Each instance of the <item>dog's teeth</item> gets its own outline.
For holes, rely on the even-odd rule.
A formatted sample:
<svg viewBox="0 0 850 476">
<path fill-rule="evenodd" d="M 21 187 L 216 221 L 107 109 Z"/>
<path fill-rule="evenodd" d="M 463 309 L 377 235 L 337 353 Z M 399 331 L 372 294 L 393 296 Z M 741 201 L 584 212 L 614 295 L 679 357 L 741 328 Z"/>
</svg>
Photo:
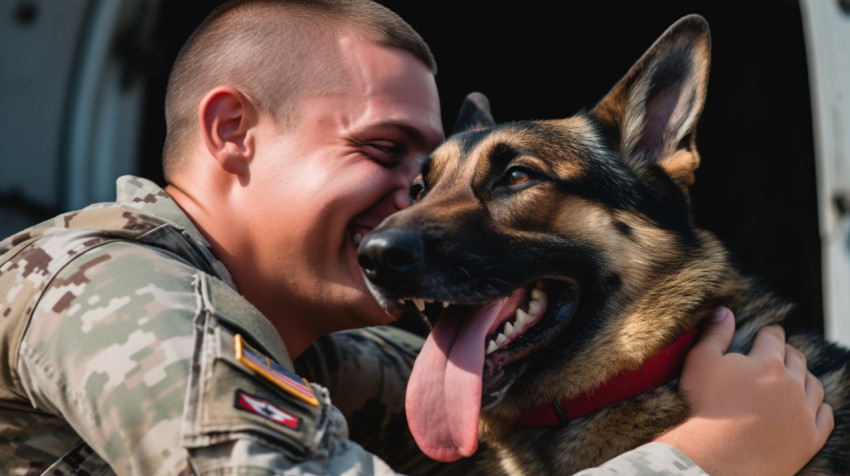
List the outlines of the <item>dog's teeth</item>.
<svg viewBox="0 0 850 476">
<path fill-rule="evenodd" d="M 444 309 L 448 307 L 450 303 L 448 301 L 444 301 L 443 300 L 442 305 Z"/>
<path fill-rule="evenodd" d="M 515 324 L 520 325 L 524 326 L 524 325 L 532 320 L 531 316 L 527 313 L 521 309 L 517 309 L 516 312 L 516 319 Z"/>
<path fill-rule="evenodd" d="M 499 333 L 495 339 L 495 343 L 499 346 L 500 346 L 508 342 L 509 342 L 509 340 L 503 333 Z"/>
<path fill-rule="evenodd" d="M 507 322 L 504 327 L 503 333 L 507 336 L 511 336 L 517 332 L 514 327 L 510 322 Z"/>
<path fill-rule="evenodd" d="M 355 233 L 351 238 L 355 245 L 359 245 L 362 240 L 362 234 L 358 233 Z"/>
<path fill-rule="evenodd" d="M 489 343 L 486 350 L 486 354 L 489 354 L 493 352 L 499 348 L 495 341 L 489 339 Z"/>
<path fill-rule="evenodd" d="M 412 301 L 416 307 L 420 312 L 424 311 L 425 307 L 425 303 L 424 299 L 418 298 L 413 298 Z"/>
<path fill-rule="evenodd" d="M 545 305 L 547 301 L 547 294 L 543 291 L 539 289 L 536 288 L 531 290 L 531 299 L 539 301 L 541 305 Z"/>
<path fill-rule="evenodd" d="M 405 305 L 406 303 L 405 299 L 398 299 L 398 303 L 401 305 Z"/>
<path fill-rule="evenodd" d="M 539 314 L 543 307 L 540 301 L 536 300 L 532 299 L 534 300 L 529 301 L 529 308 L 527 316 L 528 315 L 533 315 L 535 316 Z"/>
</svg>

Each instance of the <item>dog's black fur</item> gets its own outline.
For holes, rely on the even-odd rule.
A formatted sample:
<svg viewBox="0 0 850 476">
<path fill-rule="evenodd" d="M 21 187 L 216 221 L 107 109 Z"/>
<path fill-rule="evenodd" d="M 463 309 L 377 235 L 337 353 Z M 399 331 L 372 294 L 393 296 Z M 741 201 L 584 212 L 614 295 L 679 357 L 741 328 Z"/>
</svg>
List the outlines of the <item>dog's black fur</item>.
<svg viewBox="0 0 850 476">
<path fill-rule="evenodd" d="M 704 18 L 691 14 L 672 25 L 593 109 L 561 120 L 493 124 L 486 99 L 477 94 L 459 123 L 470 130 L 453 136 L 429 157 L 411 191 L 415 205 L 392 216 L 366 237 L 360 247 L 360 259 L 374 295 L 390 311 L 415 298 L 473 307 L 541 283 L 550 300 L 544 316 L 533 328 L 487 357 L 483 379 L 480 437 L 500 454 L 503 470 L 525 474 L 567 474 L 599 463 L 648 441 L 687 417 L 687 405 L 677 392 L 676 380 L 634 397 L 552 427 L 528 429 L 516 424 L 523 414 L 533 408 L 582 393 L 625 370 L 639 368 L 645 360 L 699 324 L 719 305 L 730 307 L 738 321 L 731 351 L 748 352 L 758 328 L 783 321 L 793 306 L 733 268 L 721 243 L 710 233 L 696 228 L 692 222 L 688 192 L 700 160 L 693 135 L 705 99 L 710 59 L 710 34 Z M 790 336 L 789 341 L 806 355 L 810 370 L 824 383 L 825 399 L 834 408 L 836 427 L 825 447 L 803 471 L 807 474 L 850 474 L 850 423 L 847 419 L 850 378 L 847 367 L 850 352 L 813 334 Z M 426 313 L 432 315 L 437 304 L 429 304 Z"/>
</svg>

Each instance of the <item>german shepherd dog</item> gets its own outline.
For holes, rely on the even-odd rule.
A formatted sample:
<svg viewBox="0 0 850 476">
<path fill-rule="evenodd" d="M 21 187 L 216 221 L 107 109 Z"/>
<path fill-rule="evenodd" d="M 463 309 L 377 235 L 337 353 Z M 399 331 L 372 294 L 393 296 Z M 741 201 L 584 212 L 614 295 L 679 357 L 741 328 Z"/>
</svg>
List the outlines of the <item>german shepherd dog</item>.
<svg viewBox="0 0 850 476">
<path fill-rule="evenodd" d="M 497 453 L 500 466 L 491 471 L 519 474 L 567 474 L 596 465 L 647 442 L 688 417 L 688 407 L 676 388 L 681 362 L 701 322 L 722 304 L 732 310 L 738 323 L 731 351 L 748 353 L 756 332 L 765 325 L 782 322 L 793 306 L 734 269 L 720 240 L 693 225 L 688 190 L 700 161 L 695 145 L 694 130 L 705 100 L 710 60 L 710 33 L 704 18 L 690 14 L 672 25 L 594 108 L 565 119 L 494 124 L 485 96 L 473 94 L 460 122 L 470 130 L 453 135 L 427 158 L 410 191 L 414 205 L 386 219 L 361 242 L 358 257 L 372 292 L 388 312 L 416 308 L 435 322 L 411 375 L 406 402 L 410 427 L 422 450 L 436 460 L 451 461 L 475 453 L 479 440 Z M 803 473 L 850 474 L 849 351 L 810 334 L 790 336 L 789 341 L 805 354 L 810 369 L 822 382 L 837 425 L 828 442 Z"/>
</svg>

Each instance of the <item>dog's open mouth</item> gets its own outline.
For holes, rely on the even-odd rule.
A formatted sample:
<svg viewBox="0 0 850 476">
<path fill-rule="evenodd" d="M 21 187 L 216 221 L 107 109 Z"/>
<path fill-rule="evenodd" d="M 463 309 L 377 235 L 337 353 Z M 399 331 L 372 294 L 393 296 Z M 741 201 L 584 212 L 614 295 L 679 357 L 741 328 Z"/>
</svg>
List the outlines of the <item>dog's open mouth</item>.
<svg viewBox="0 0 850 476">
<path fill-rule="evenodd" d="M 484 343 L 485 361 L 483 371 L 484 387 L 500 394 L 505 390 L 498 385 L 505 376 L 505 369 L 511 364 L 526 358 L 533 354 L 539 348 L 547 345 L 562 332 L 572 314 L 577 296 L 577 286 L 572 279 L 539 279 L 527 286 L 516 290 L 510 296 L 510 301 L 500 311 L 488 328 Z M 455 309 L 445 312 L 456 314 L 466 314 L 465 319 L 474 319 L 478 306 L 452 303 L 451 301 L 420 298 L 399 299 L 399 304 L 424 314 L 431 323 L 436 322 L 443 311 L 450 307 Z M 499 399 L 483 402 L 485 407 L 497 404 Z M 457 311 L 457 307 L 463 308 L 463 312 Z"/>
<path fill-rule="evenodd" d="M 497 405 L 520 376 L 536 351 L 548 345 L 564 331 L 577 304 L 578 287 L 572 279 L 540 279 L 527 286 L 516 289 L 509 295 L 481 305 L 448 305 L 439 316 L 416 361 L 408 388 L 407 407 L 410 426 L 421 448 L 434 459 L 449 461 L 472 454 L 477 447 L 478 418 L 481 409 Z M 435 306 L 426 306 L 425 312 L 432 312 Z"/>
<path fill-rule="evenodd" d="M 498 329 L 487 336 L 486 354 L 482 378 L 482 408 L 486 410 L 498 404 L 504 395 L 529 363 L 530 359 L 539 349 L 548 345 L 561 334 L 569 322 L 574 310 L 577 299 L 577 288 L 573 281 L 538 280 L 530 289 L 527 304 L 515 310 L 515 320 L 508 319 L 499 324 Z"/>
</svg>

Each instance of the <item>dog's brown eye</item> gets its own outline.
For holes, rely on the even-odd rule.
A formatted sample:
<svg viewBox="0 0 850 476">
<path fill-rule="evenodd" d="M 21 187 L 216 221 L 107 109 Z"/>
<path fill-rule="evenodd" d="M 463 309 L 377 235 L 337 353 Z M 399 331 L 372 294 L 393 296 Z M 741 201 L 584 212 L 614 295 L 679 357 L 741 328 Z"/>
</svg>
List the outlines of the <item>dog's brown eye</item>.
<svg viewBox="0 0 850 476">
<path fill-rule="evenodd" d="M 413 183 L 409 190 L 410 198 L 411 203 L 417 203 L 422 200 L 424 193 L 425 188 L 423 182 L 419 179 Z"/>
<path fill-rule="evenodd" d="M 412 197 L 412 202 L 415 203 L 421 201 L 422 197 L 422 193 L 423 189 L 419 188 L 414 193 Z"/>
<path fill-rule="evenodd" d="M 508 178 L 508 184 L 512 185 L 516 185 L 524 183 L 530 179 L 530 175 L 526 172 L 522 170 L 516 169 L 511 171 L 510 172 Z"/>
</svg>

